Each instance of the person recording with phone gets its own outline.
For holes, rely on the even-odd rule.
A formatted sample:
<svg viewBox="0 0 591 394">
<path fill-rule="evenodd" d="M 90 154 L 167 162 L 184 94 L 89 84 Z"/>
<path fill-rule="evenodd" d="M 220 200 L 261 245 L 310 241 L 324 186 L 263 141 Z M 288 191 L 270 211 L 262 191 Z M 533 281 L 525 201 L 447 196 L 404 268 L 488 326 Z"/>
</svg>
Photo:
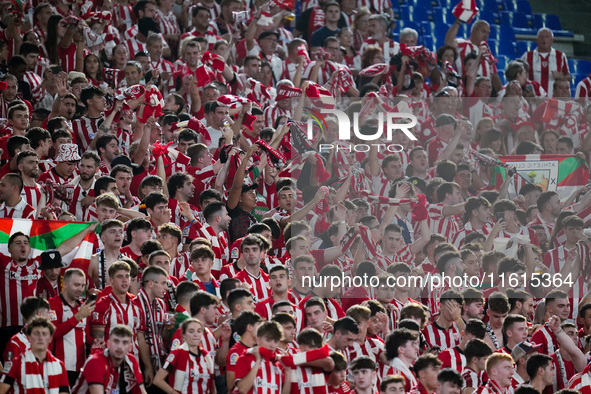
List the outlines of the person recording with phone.
<svg viewBox="0 0 591 394">
<path fill-rule="evenodd" d="M 70 268 L 65 271 L 63 279 L 63 289 L 60 294 L 49 299 L 50 310 L 48 319 L 57 327 L 53 337 L 54 353 L 60 360 L 64 360 L 70 385 L 73 386 L 87 358 L 87 338 L 90 338 L 90 327 L 88 319 L 95 310 L 97 294 L 93 292 L 87 294 L 87 300 L 83 302 L 82 297 L 87 287 L 87 282 L 85 272 L 78 268 Z M 61 262 L 61 255 L 56 251 L 49 250 L 42 253 L 49 259 Z"/>
</svg>

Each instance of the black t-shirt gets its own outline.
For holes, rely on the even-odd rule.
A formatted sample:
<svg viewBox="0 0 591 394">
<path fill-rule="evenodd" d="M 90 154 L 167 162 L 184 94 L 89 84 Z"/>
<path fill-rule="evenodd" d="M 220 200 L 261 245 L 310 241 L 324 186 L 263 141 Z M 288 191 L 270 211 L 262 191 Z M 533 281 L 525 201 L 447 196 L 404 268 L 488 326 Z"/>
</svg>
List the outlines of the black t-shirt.
<svg viewBox="0 0 591 394">
<path fill-rule="evenodd" d="M 231 218 L 229 229 L 229 238 L 230 245 L 236 240 L 245 236 L 249 227 L 253 224 L 257 223 L 255 217 L 251 214 L 236 206 L 233 210 L 227 207 L 228 214 Z"/>
</svg>

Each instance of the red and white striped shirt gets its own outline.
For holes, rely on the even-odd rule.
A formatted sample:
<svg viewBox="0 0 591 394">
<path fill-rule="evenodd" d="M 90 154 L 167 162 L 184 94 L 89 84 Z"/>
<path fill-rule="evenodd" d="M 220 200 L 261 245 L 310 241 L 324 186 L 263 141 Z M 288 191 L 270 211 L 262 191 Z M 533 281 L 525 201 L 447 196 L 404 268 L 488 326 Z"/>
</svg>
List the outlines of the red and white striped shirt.
<svg viewBox="0 0 591 394">
<path fill-rule="evenodd" d="M 6 363 L 11 361 L 17 356 L 23 353 L 31 348 L 31 345 L 26 335 L 23 331 L 19 331 L 17 334 L 13 335 L 8 343 L 5 348 L 3 356 L 4 364 L 6 367 Z"/>
<path fill-rule="evenodd" d="M 255 277 L 248 272 L 245 268 L 236 274 L 234 277 L 244 283 L 246 283 L 251 286 L 251 291 L 255 298 L 255 302 L 263 300 L 267 298 L 271 295 L 271 290 L 269 284 L 269 275 L 263 272 L 261 268 L 259 268 L 259 275 Z"/>
<path fill-rule="evenodd" d="M 48 349 L 46 352 L 46 356 L 43 361 L 39 361 L 31 350 L 29 350 L 15 358 L 9 371 L 3 375 L 0 381 L 13 387 L 15 393 L 29 393 L 34 394 L 39 393 L 56 394 L 69 391 L 68 375 L 63 362 L 55 357 Z"/>
<path fill-rule="evenodd" d="M 258 370 L 252 387 L 249 393 L 256 394 L 280 394 L 282 391 L 283 385 L 285 381 L 285 372 L 278 362 L 265 359 L 263 359 Z M 236 381 L 243 379 L 252 369 L 255 364 L 255 356 L 251 354 L 244 354 L 238 360 L 235 367 L 235 377 Z M 295 393 L 292 389 L 291 393 Z"/>
<path fill-rule="evenodd" d="M 32 71 L 27 71 L 22 79 L 26 82 L 30 84 L 31 91 L 33 98 L 33 100 L 37 102 L 43 100 L 44 92 L 42 88 L 42 83 L 43 79 Z"/>
<path fill-rule="evenodd" d="M 400 358 L 396 357 L 392 359 L 388 365 L 384 366 L 381 376 L 392 375 L 402 375 L 405 379 L 405 392 L 410 392 L 411 388 L 415 386 L 418 382 L 414 373 Z"/>
<path fill-rule="evenodd" d="M 575 99 L 588 99 L 591 95 L 591 77 L 588 76 L 577 84 L 576 89 L 575 95 Z"/>
<path fill-rule="evenodd" d="M 68 48 L 64 48 L 60 45 L 58 48 L 58 54 L 61 66 L 64 72 L 68 73 L 72 71 L 76 71 L 76 44 L 71 43 Z"/>
<path fill-rule="evenodd" d="M 527 227 L 539 226 L 543 227 L 546 234 L 546 239 L 550 241 L 551 235 L 555 225 L 554 222 L 548 222 L 546 221 L 538 214 L 534 220 L 527 224 Z"/>
<path fill-rule="evenodd" d="M 55 171 L 55 167 L 43 173 L 39 176 L 38 181 L 40 183 L 45 183 L 48 179 L 52 181 L 56 184 L 63 185 L 68 183 L 72 180 L 74 176 L 73 175 L 68 178 L 63 178 Z"/>
<path fill-rule="evenodd" d="M 464 380 L 464 386 L 461 388 L 473 388 L 475 389 L 481 386 L 482 382 L 481 382 L 479 374 L 475 371 L 469 367 L 465 367 L 462 371 L 462 376 Z"/>
<path fill-rule="evenodd" d="M 429 204 L 428 210 L 430 229 L 433 234 L 440 234 L 446 237 L 450 241 L 451 241 L 460 228 L 454 216 L 443 216 L 443 210 L 446 206 L 446 204 L 438 203 L 436 204 Z"/>
<path fill-rule="evenodd" d="M 49 299 L 50 310 L 49 313 L 49 320 L 56 326 L 56 330 L 53 336 L 54 350 L 56 357 L 63 361 L 68 371 L 78 371 L 83 367 L 86 360 L 86 340 L 90 335 L 90 328 L 87 317 L 78 322 L 75 316 L 78 312 L 81 304 L 77 301 L 74 307 L 67 303 L 61 294 Z"/>
<path fill-rule="evenodd" d="M 364 52 L 366 48 L 373 47 L 377 47 L 381 49 L 385 60 L 385 63 L 389 64 L 390 58 L 396 55 L 400 51 L 400 47 L 399 43 L 393 40 L 389 39 L 382 43 L 381 44 L 372 38 L 370 37 L 365 40 L 360 49 L 360 53 Z"/>
<path fill-rule="evenodd" d="M 0 218 L 25 219 L 34 219 L 36 216 L 36 210 L 30 205 L 21 197 L 20 201 L 13 207 L 8 207 L 4 201 L 0 205 Z"/>
<path fill-rule="evenodd" d="M 127 48 L 129 53 L 129 57 L 132 61 L 134 58 L 136 53 L 146 51 L 146 44 L 139 41 L 135 38 L 135 34 L 134 34 L 124 42 L 124 44 Z"/>
<path fill-rule="evenodd" d="M 472 224 L 469 220 L 464 226 L 465 227 L 454 235 L 452 244 L 458 248 L 464 244 L 464 241 L 467 235 L 471 233 L 476 231 L 481 233 L 485 235 L 489 234 L 492 227 L 488 222 L 483 226 L 481 230 L 475 230 Z"/>
<path fill-rule="evenodd" d="M 82 207 L 82 200 L 87 197 L 95 197 L 94 187 L 96 179 L 94 179 L 88 190 L 85 190 L 81 187 L 79 181 L 74 187 L 73 196 L 69 212 L 74 213 L 77 221 L 83 221 L 84 217 L 88 208 Z"/>
<path fill-rule="evenodd" d="M 264 118 L 266 127 L 273 127 L 276 120 L 282 116 L 286 116 L 291 119 L 292 117 L 292 111 L 283 109 L 276 104 L 268 107 L 264 110 Z"/>
<path fill-rule="evenodd" d="M 136 297 L 128 292 L 125 303 L 121 303 L 112 292 L 98 301 L 91 317 L 91 325 L 101 326 L 105 327 L 104 334 L 105 343 L 108 339 L 111 328 L 119 324 L 123 324 L 129 326 L 134 333 L 133 342 L 133 352 L 135 356 L 139 355 L 139 348 L 137 338 L 137 332 L 143 332 L 146 330 L 142 312 L 138 306 L 131 302 Z"/>
<path fill-rule="evenodd" d="M 95 137 L 99 130 L 99 123 L 104 122 L 104 117 L 91 118 L 84 116 L 80 118 L 72 121 L 72 129 L 74 133 L 76 139 L 81 152 L 86 152 L 91 142 Z"/>
<path fill-rule="evenodd" d="M 558 349 L 558 342 L 553 332 L 549 329 L 547 325 L 543 325 L 535 331 L 531 338 L 531 342 L 542 345 L 543 346 L 539 349 L 539 353 L 550 355 L 555 352 L 556 349 Z"/>
<path fill-rule="evenodd" d="M 476 389 L 475 394 L 511 394 L 514 392 L 513 391 L 511 386 L 503 388 L 496 383 L 495 381 L 491 380 L 489 380 L 486 385 L 482 386 L 479 386 L 477 390 Z"/>
<path fill-rule="evenodd" d="M 466 367 L 466 359 L 462 350 L 457 346 L 456 346 L 442 350 L 438 355 L 438 358 L 443 362 L 441 368 L 453 368 L 454 370 L 461 371 Z"/>
<path fill-rule="evenodd" d="M 132 300 L 132 304 L 136 306 L 140 310 L 143 315 L 142 319 L 145 327 L 145 339 L 149 349 L 153 368 L 156 370 L 160 368 L 162 364 L 162 360 L 166 353 L 162 338 L 162 331 L 164 324 L 165 314 L 167 310 L 165 302 L 162 298 L 155 298 L 151 303 L 145 290 L 141 288 L 138 293 L 137 297 Z"/>
<path fill-rule="evenodd" d="M 541 87 L 548 93 L 548 97 L 553 97 L 553 86 L 555 79 L 552 73 L 554 70 L 566 74 L 570 74 L 566 54 L 553 48 L 549 52 L 541 53 L 536 49 L 535 50 L 526 52 L 522 57 L 523 60 L 529 64 L 529 79 L 540 83 Z"/>
<path fill-rule="evenodd" d="M 187 344 L 183 344 L 169 354 L 163 366 L 169 373 L 169 384 L 178 392 L 190 394 L 206 394 L 211 392 L 215 384 L 214 379 L 214 363 L 212 357 L 201 347 L 199 347 L 199 354 L 195 354 L 190 352 Z"/>
<path fill-rule="evenodd" d="M 160 33 L 164 35 L 180 35 L 179 26 L 176 17 L 172 11 L 166 16 L 160 9 L 156 9 L 156 14 L 155 18 L 158 23 L 160 27 Z"/>
<path fill-rule="evenodd" d="M 449 329 L 445 329 L 439 326 L 436 322 L 432 322 L 425 327 L 422 331 L 426 341 L 430 347 L 438 346 L 442 349 L 448 349 L 452 348 L 456 346 L 460 343 L 461 337 L 460 331 L 455 322 L 453 322 Z"/>
<path fill-rule="evenodd" d="M 479 50 L 478 45 L 473 43 L 469 40 L 458 38 L 456 40 L 457 44 L 457 48 L 458 56 L 456 63 L 456 68 L 461 75 L 466 75 L 466 70 L 463 69 L 464 61 L 465 57 L 472 52 L 478 53 Z M 478 75 L 485 77 L 491 77 L 492 75 L 497 73 L 497 68 L 495 63 L 491 64 L 486 61 L 483 56 L 480 66 L 478 70 Z"/>
<path fill-rule="evenodd" d="M 124 388 L 119 386 L 120 378 L 120 372 L 122 368 L 113 366 L 113 360 L 106 349 L 104 352 L 91 355 L 87 360 L 75 385 L 72 389 L 73 394 L 85 393 L 89 392 L 88 386 L 95 384 L 102 386 L 104 393 L 117 393 Z M 124 375 L 123 379 L 126 384 L 126 392 L 132 394 L 141 394 L 140 387 L 143 383 L 143 377 L 137 360 L 132 354 L 127 354 L 123 363 L 124 368 L 123 371 Z"/>
<path fill-rule="evenodd" d="M 25 265 L 18 265 L 11 257 L 0 254 L 0 278 L 3 288 L 0 292 L 0 305 L 2 320 L 1 327 L 18 326 L 23 326 L 23 318 L 20 313 L 19 308 L 25 298 L 29 296 L 33 296 L 35 291 L 37 282 L 41 276 L 41 271 L 39 271 L 40 257 L 33 259 L 29 259 Z"/>
<path fill-rule="evenodd" d="M 215 257 L 211 271 L 213 275 L 219 277 L 222 267 L 228 264 L 229 260 L 228 234 L 224 231 L 216 235 L 213 227 L 208 224 L 205 224 L 197 230 L 199 236 L 208 239 L 211 243 Z"/>
<path fill-rule="evenodd" d="M 307 367 L 297 366 L 291 370 L 291 387 L 290 394 L 327 394 L 326 378 L 324 372 L 321 368 Z"/>
<path fill-rule="evenodd" d="M 23 186 L 23 191 L 22 189 L 21 196 L 24 201 L 35 209 L 37 209 L 41 198 L 41 190 L 40 186 L 37 182 L 34 186 Z"/>
<path fill-rule="evenodd" d="M 575 390 L 582 394 L 591 394 L 591 364 L 588 364 L 582 372 L 575 375 L 571 379 L 568 384 L 567 388 Z"/>
<path fill-rule="evenodd" d="M 189 267 L 191 263 L 190 260 L 190 256 L 189 252 L 185 252 L 179 254 L 172 259 L 171 266 L 170 274 L 178 278 L 183 277 L 186 271 Z"/>
</svg>

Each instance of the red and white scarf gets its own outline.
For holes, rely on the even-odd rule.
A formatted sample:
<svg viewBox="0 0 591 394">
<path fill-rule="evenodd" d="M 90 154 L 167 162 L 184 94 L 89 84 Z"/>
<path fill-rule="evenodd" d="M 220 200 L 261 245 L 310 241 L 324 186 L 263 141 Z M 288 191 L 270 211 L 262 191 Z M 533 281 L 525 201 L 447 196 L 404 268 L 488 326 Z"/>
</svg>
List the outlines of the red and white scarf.
<svg viewBox="0 0 591 394">
<path fill-rule="evenodd" d="M 31 350 L 29 350 L 24 353 L 21 365 L 21 376 L 22 384 L 26 389 L 27 393 L 40 394 L 59 394 L 62 380 L 62 376 L 64 372 L 62 364 L 59 360 L 52 355 L 50 351 L 47 351 L 46 358 L 43 362 L 43 372 L 41 372 L 40 364 Z"/>
</svg>

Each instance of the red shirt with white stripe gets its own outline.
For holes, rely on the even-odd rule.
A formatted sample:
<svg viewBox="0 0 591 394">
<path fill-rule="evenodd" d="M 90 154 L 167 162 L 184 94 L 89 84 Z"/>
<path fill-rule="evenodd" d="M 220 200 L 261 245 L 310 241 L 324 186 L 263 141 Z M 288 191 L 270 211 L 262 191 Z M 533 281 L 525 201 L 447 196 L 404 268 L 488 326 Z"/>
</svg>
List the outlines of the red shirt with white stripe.
<svg viewBox="0 0 591 394">
<path fill-rule="evenodd" d="M 25 265 L 18 265 L 11 257 L 0 254 L 0 282 L 3 286 L 0 292 L 0 305 L 2 320 L 1 327 L 18 326 L 23 326 L 23 318 L 20 312 L 19 307 L 26 297 L 33 296 L 35 291 L 37 282 L 42 275 L 39 270 L 40 260 L 40 256 L 34 259 L 28 259 Z"/>
<path fill-rule="evenodd" d="M 13 207 L 8 207 L 4 201 L 0 206 L 0 218 L 25 219 L 34 219 L 36 216 L 36 210 L 30 205 L 21 197 L 20 201 Z"/>
<path fill-rule="evenodd" d="M 75 137 L 81 152 L 86 152 L 88 149 L 92 140 L 94 139 L 99 130 L 99 123 L 103 122 L 105 117 L 90 118 L 86 116 L 81 117 L 72 121 L 72 128 L 74 136 Z"/>
<path fill-rule="evenodd" d="M 124 43 L 124 44 L 127 48 L 129 53 L 129 57 L 132 61 L 134 58 L 136 53 L 141 52 L 145 52 L 146 50 L 146 44 L 141 42 L 136 39 L 135 34 L 134 35 L 127 39 Z"/>
<path fill-rule="evenodd" d="M 550 355 L 555 352 L 558 347 L 558 342 L 556 338 L 554 333 L 549 329 L 547 325 L 543 325 L 535 331 L 531 338 L 531 342 L 542 345 L 538 352 L 543 354 Z"/>
<path fill-rule="evenodd" d="M 172 275 L 178 278 L 183 277 L 186 271 L 189 267 L 191 263 L 190 260 L 190 256 L 189 252 L 185 252 L 179 254 L 172 259 L 171 266 L 171 275 Z M 123 249 L 122 252 L 123 254 Z"/>
<path fill-rule="evenodd" d="M 263 358 L 261 362 L 252 387 L 248 392 L 254 394 L 280 394 L 282 391 L 283 385 L 285 381 L 285 372 L 278 361 L 267 360 Z M 255 356 L 251 354 L 246 354 L 238 360 L 236 364 L 236 373 L 235 377 L 236 381 L 243 379 L 252 369 L 255 364 Z M 291 393 L 295 393 L 293 389 Z"/>
<path fill-rule="evenodd" d="M 453 346 L 455 347 L 444 349 L 438 354 L 438 358 L 443 362 L 441 368 L 453 368 L 454 370 L 461 371 L 466 367 L 466 359 L 464 355 L 462 350 L 457 346 Z"/>
<path fill-rule="evenodd" d="M 262 318 L 266 320 L 270 320 L 273 315 L 272 308 L 276 301 L 272 296 L 268 297 L 268 298 L 258 302 L 255 307 L 255 312 L 259 314 Z M 288 293 L 288 299 L 294 306 L 294 310 L 296 305 L 296 300 L 292 295 L 290 290 Z"/>
<path fill-rule="evenodd" d="M 555 224 L 554 222 L 548 222 L 546 221 L 538 214 L 534 220 L 527 224 L 527 227 L 539 226 L 543 227 L 546 234 L 547 240 L 550 240 Z"/>
<path fill-rule="evenodd" d="M 15 393 L 48 393 L 69 392 L 69 386 L 68 375 L 63 362 L 55 357 L 48 349 L 45 358 L 42 362 L 38 360 L 30 349 L 14 359 L 8 372 L 1 377 L 0 382 L 7 384 L 13 387 Z"/>
<path fill-rule="evenodd" d="M 137 332 L 143 332 L 146 330 L 142 311 L 131 301 L 136 297 L 132 294 L 128 293 L 126 297 L 126 303 L 121 303 L 112 293 L 98 300 L 94 311 L 91 316 L 91 325 L 100 326 L 104 326 L 104 337 L 105 343 L 108 339 L 111 328 L 119 324 L 123 324 L 129 326 L 134 333 L 133 342 L 133 351 L 134 355 L 139 355 L 139 348 L 137 338 Z"/>
<path fill-rule="evenodd" d="M 21 196 L 24 201 L 35 209 L 37 209 L 41 198 L 41 190 L 40 186 L 37 182 L 34 186 L 23 186 L 23 191 L 22 189 Z"/>
<path fill-rule="evenodd" d="M 433 234 L 440 234 L 446 237 L 450 242 L 460 229 L 460 228 L 454 216 L 444 216 L 443 210 L 447 204 L 438 203 L 436 204 L 429 204 L 428 208 L 428 212 L 430 225 L 430 229 Z"/>
<path fill-rule="evenodd" d="M 482 383 L 479 376 L 481 375 L 469 367 L 465 367 L 462 372 L 462 376 L 464 380 L 464 384 L 463 388 L 473 388 L 475 389 L 479 387 Z"/>
<path fill-rule="evenodd" d="M 56 330 L 53 336 L 54 352 L 56 357 L 63 361 L 68 371 L 80 371 L 86 360 L 86 339 L 90 337 L 90 326 L 86 317 L 79 322 L 74 315 L 78 313 L 81 304 L 77 301 L 74 306 L 68 304 L 61 294 L 57 296 L 50 298 L 48 302 L 50 306 L 49 319 L 56 326 Z"/>
<path fill-rule="evenodd" d="M 411 388 L 415 386 L 418 382 L 414 373 L 400 358 L 396 357 L 397 358 L 392 359 L 388 365 L 384 366 L 381 376 L 392 375 L 402 375 L 405 379 L 405 392 L 410 392 Z"/>
<path fill-rule="evenodd" d="M 160 28 L 160 33 L 164 35 L 179 35 L 180 33 L 179 26 L 176 17 L 172 11 L 165 15 L 160 9 L 156 9 L 156 13 L 155 18 L 159 24 Z"/>
<path fill-rule="evenodd" d="M 5 348 L 3 356 L 4 365 L 15 357 L 23 353 L 31 348 L 31 345 L 26 335 L 23 331 L 19 331 L 17 334 L 13 335 L 8 343 Z"/>
<path fill-rule="evenodd" d="M 478 45 L 473 43 L 469 40 L 458 38 L 456 40 L 457 44 L 457 48 L 458 56 L 456 63 L 456 67 L 458 71 L 461 75 L 465 75 L 466 71 L 463 67 L 465 57 L 472 52 L 478 53 L 479 49 Z M 480 65 L 478 71 L 478 75 L 485 77 L 492 77 L 492 75 L 497 73 L 497 68 L 495 63 L 491 64 L 483 57 Z"/>
<path fill-rule="evenodd" d="M 458 248 L 463 245 L 466 237 L 469 234 L 476 231 L 481 233 L 487 236 L 490 232 L 492 228 L 491 224 L 487 223 L 483 226 L 481 230 L 475 230 L 472 224 L 469 220 L 464 226 L 465 227 L 454 235 L 452 244 Z"/>
<path fill-rule="evenodd" d="M 200 345 L 198 354 L 192 353 L 185 343 L 182 346 L 172 351 L 166 359 L 163 368 L 169 372 L 169 384 L 178 392 L 190 394 L 206 394 L 211 392 L 215 386 L 214 377 L 214 363 L 212 358 Z"/>
<path fill-rule="evenodd" d="M 422 331 L 426 341 L 430 347 L 438 346 L 442 349 L 449 349 L 459 345 L 461 338 L 460 330 L 454 321 L 448 330 L 441 327 L 434 321 L 426 326 Z"/>
<path fill-rule="evenodd" d="M 40 183 L 45 183 L 48 179 L 52 181 L 56 184 L 63 185 L 69 183 L 74 177 L 73 175 L 68 178 L 63 178 L 55 171 L 55 167 L 43 173 L 39 176 L 38 181 Z"/>
<path fill-rule="evenodd" d="M 575 374 L 569 382 L 567 388 L 575 390 L 583 394 L 591 394 L 591 364 L 588 364 L 582 372 Z"/>
<path fill-rule="evenodd" d="M 121 366 L 113 366 L 113 362 L 106 349 L 104 352 L 93 354 L 88 358 L 75 385 L 72 389 L 72 394 L 85 393 L 89 392 L 88 386 L 95 384 L 103 386 L 104 393 L 113 393 L 120 392 L 123 388 L 119 387 Z M 124 377 L 127 393 L 134 394 L 141 394 L 140 387 L 143 383 L 143 379 L 139 364 L 136 358 L 132 354 L 127 354 L 123 362 L 124 366 Z"/>
<path fill-rule="evenodd" d="M 536 49 L 525 53 L 522 58 L 529 66 L 529 79 L 540 83 L 541 87 L 548 93 L 548 97 L 553 97 L 553 84 L 555 79 L 552 73 L 554 70 L 564 74 L 570 74 L 566 54 L 553 48 L 549 51 L 551 52 L 541 53 Z"/>
<path fill-rule="evenodd" d="M 43 99 L 44 92 L 42 88 L 42 83 L 43 79 L 32 71 L 27 71 L 22 79 L 26 82 L 29 83 L 34 101 L 38 102 Z"/>
<path fill-rule="evenodd" d="M 291 370 L 291 387 L 290 394 L 328 394 L 327 390 L 326 377 L 323 370 L 321 368 L 297 366 Z"/>
<path fill-rule="evenodd" d="M 577 84 L 576 88 L 575 97 L 577 99 L 588 99 L 591 95 L 591 77 L 588 76 Z"/>
<path fill-rule="evenodd" d="M 166 354 L 162 338 L 162 331 L 164 324 L 165 314 L 167 310 L 165 302 L 162 298 L 155 298 L 151 303 L 148 295 L 142 287 L 137 296 L 130 302 L 140 310 L 143 315 L 141 319 L 144 323 L 145 327 L 145 337 L 146 343 L 150 352 L 152 364 L 155 371 L 162 366 L 161 362 Z"/>
<path fill-rule="evenodd" d="M 227 232 L 223 231 L 216 235 L 213 227 L 208 224 L 205 224 L 197 229 L 198 236 L 208 239 L 211 243 L 215 257 L 211 271 L 214 277 L 220 277 L 222 267 L 228 264 L 229 260 L 229 256 L 228 237 Z"/>
<path fill-rule="evenodd" d="M 377 41 L 370 37 L 365 40 L 360 49 L 360 53 L 364 52 L 366 48 L 373 47 L 377 47 L 381 49 L 385 60 L 385 63 L 389 64 L 390 58 L 396 55 L 400 50 L 400 44 L 391 39 L 386 40 L 382 43 L 377 42 Z"/>
<path fill-rule="evenodd" d="M 497 238 L 512 238 L 517 235 L 529 238 L 530 242 L 535 245 L 539 247 L 539 242 L 536 231 L 530 228 L 525 227 L 521 227 L 519 232 L 517 233 L 509 233 L 505 231 L 501 231 L 497 236 Z"/>
<path fill-rule="evenodd" d="M 60 45 L 58 48 L 58 55 L 60 62 L 60 64 L 64 72 L 68 73 L 72 71 L 76 71 L 76 44 L 73 43 L 72 42 L 68 48 L 64 48 Z"/>
<path fill-rule="evenodd" d="M 259 268 L 259 276 L 254 276 L 250 273 L 245 268 L 236 274 L 234 277 L 244 283 L 246 283 L 251 286 L 251 291 L 255 298 L 255 302 L 263 300 L 269 297 L 271 293 L 271 290 L 269 284 L 269 275 L 263 272 L 261 268 Z"/>
</svg>

